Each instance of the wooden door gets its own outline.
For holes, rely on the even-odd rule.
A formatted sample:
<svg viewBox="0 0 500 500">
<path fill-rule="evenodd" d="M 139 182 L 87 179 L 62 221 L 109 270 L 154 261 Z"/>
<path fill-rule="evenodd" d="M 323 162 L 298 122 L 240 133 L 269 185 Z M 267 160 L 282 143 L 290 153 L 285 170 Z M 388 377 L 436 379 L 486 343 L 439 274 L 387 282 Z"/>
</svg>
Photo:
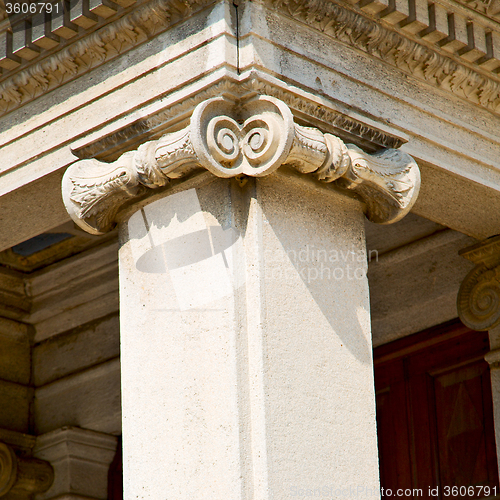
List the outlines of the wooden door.
<svg viewBox="0 0 500 500">
<path fill-rule="evenodd" d="M 474 332 L 459 323 L 452 322 L 380 347 L 374 350 L 381 484 L 386 498 L 397 495 L 398 489 L 402 498 L 479 498 L 500 494 L 494 433 L 489 367 L 483 356 L 489 351 L 488 332 Z"/>
</svg>

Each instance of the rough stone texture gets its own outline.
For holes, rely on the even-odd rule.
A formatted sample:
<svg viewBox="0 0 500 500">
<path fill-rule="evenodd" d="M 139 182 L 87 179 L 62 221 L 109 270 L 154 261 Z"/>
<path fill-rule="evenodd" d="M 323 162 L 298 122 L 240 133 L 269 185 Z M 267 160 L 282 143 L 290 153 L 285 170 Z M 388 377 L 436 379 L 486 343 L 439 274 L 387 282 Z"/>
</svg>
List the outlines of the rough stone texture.
<svg viewBox="0 0 500 500">
<path fill-rule="evenodd" d="M 314 183 L 275 174 L 239 187 L 237 181 L 216 181 L 194 190 L 194 183 L 137 211 L 123 227 L 123 244 L 120 251 L 124 464 L 125 498 L 159 498 L 166 490 L 174 498 L 205 498 L 288 497 L 298 488 L 359 486 L 378 492 L 378 472 L 368 295 L 362 214 L 358 203 Z"/>
<path fill-rule="evenodd" d="M 74 427 L 64 427 L 38 437 L 34 451 L 34 455 L 51 463 L 54 469 L 55 479 L 50 489 L 44 493 L 36 496 L 36 500 L 46 500 L 63 498 L 76 500 L 83 497 L 88 499 L 103 500 L 107 499 L 108 470 L 116 452 L 117 438 L 110 435 Z"/>
<path fill-rule="evenodd" d="M 118 278 L 116 270 L 117 262 L 117 243 L 115 239 L 92 249 L 41 270 L 33 273 L 26 279 L 28 292 L 32 298 L 32 305 L 30 313 L 26 320 L 35 326 L 35 342 L 39 342 L 58 334 L 65 332 L 89 322 L 105 316 L 118 310 Z"/>
</svg>

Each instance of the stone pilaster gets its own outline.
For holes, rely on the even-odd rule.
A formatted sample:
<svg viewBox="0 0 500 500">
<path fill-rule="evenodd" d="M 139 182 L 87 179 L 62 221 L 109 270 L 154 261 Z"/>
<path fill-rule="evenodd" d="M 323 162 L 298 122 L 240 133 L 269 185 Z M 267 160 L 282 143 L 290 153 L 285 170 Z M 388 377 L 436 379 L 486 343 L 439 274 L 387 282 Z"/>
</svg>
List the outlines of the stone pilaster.
<svg viewBox="0 0 500 500">
<path fill-rule="evenodd" d="M 117 440 L 115 436 L 73 427 L 65 427 L 39 436 L 34 450 L 35 456 L 42 458 L 51 464 L 54 470 L 54 481 L 49 490 L 37 496 L 37 500 L 63 499 L 68 500 L 90 499 L 103 500 L 107 499 L 108 477 L 108 470 L 116 452 Z"/>
<path fill-rule="evenodd" d="M 460 251 L 460 255 L 477 265 L 466 277 L 460 288 L 457 300 L 457 306 L 460 318 L 464 324 L 474 330 L 482 331 L 491 330 L 500 324 L 500 236 L 497 236 Z"/>
<path fill-rule="evenodd" d="M 457 300 L 457 306 L 460 318 L 464 324 L 474 330 L 488 330 L 491 350 L 485 357 L 490 366 L 494 419 L 497 450 L 497 456 L 500 456 L 500 237 L 496 236 L 485 241 L 464 249 L 460 252 L 462 256 L 475 263 L 476 267 L 466 276 L 460 288 Z"/>
<path fill-rule="evenodd" d="M 230 499 L 265 499 L 317 494 L 335 497 L 347 489 L 369 498 L 379 498 L 373 372 L 363 215 L 378 223 L 391 223 L 405 216 L 416 199 L 420 180 L 418 168 L 410 156 L 391 148 L 372 155 L 318 129 L 297 124 L 287 104 L 271 96 L 252 96 L 244 99 L 214 98 L 197 105 L 187 126 L 125 154 L 111 165 L 91 159 L 77 162 L 65 174 L 62 193 L 72 220 L 91 233 L 102 233 L 119 223 L 121 239 L 120 264 L 121 352 L 125 498 Z"/>
</svg>

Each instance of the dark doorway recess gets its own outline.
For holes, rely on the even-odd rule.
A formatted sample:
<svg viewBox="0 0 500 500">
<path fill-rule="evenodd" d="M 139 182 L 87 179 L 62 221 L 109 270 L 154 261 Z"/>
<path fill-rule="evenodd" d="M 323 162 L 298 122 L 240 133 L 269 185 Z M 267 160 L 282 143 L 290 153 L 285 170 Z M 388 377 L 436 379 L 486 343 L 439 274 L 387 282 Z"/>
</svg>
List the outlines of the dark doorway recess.
<svg viewBox="0 0 500 500">
<path fill-rule="evenodd" d="M 469 330 L 457 320 L 376 348 L 374 353 L 381 487 L 392 492 L 383 497 L 445 499 L 454 498 L 481 498 L 500 494 L 499 488 L 489 367 L 483 357 L 489 350 L 488 333 Z"/>
</svg>

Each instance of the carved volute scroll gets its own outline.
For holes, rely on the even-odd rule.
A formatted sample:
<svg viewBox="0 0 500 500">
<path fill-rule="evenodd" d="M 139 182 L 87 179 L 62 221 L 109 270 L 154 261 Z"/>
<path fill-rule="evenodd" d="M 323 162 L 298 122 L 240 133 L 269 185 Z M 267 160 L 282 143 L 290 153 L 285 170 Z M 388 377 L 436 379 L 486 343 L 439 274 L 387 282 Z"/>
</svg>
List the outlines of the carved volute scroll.
<svg viewBox="0 0 500 500">
<path fill-rule="evenodd" d="M 208 99 L 195 108 L 187 127 L 144 144 L 135 151 L 126 153 L 113 163 L 109 164 L 92 159 L 77 161 L 66 171 L 63 180 L 63 198 L 69 214 L 80 227 L 93 234 L 101 234 L 113 228 L 116 215 L 123 204 L 143 195 L 150 189 L 166 186 L 171 180 L 184 177 L 196 170 L 205 169 L 218 177 L 227 178 L 239 176 L 259 177 L 271 174 L 284 164 L 304 174 L 314 175 L 321 182 L 334 183 L 339 187 L 353 191 L 366 203 L 366 215 L 370 221 L 385 224 L 395 222 L 408 213 L 416 200 L 420 184 L 419 168 L 410 156 L 398 150 L 386 149 L 371 156 L 354 145 L 346 145 L 336 136 L 296 124 L 287 105 L 275 97 L 260 96 L 237 102 L 224 97 Z"/>
<path fill-rule="evenodd" d="M 0 497 L 4 496 L 6 493 L 10 491 L 16 480 L 17 470 L 17 462 L 15 454 L 11 448 L 4 443 L 0 443 Z"/>
<path fill-rule="evenodd" d="M 491 329 L 500 324 L 500 235 L 460 251 L 460 255 L 475 263 L 476 267 L 468 274 L 462 283 L 457 298 L 457 306 L 460 319 L 468 327 L 478 331 Z"/>
<path fill-rule="evenodd" d="M 50 464 L 46 461 L 33 458 L 23 457 L 18 457 L 12 448 L 6 444 L 0 442 L 0 499 L 8 494 L 8 498 L 30 498 L 34 494 L 38 494 L 46 492 L 52 484 L 54 477 L 53 470 Z"/>
</svg>

